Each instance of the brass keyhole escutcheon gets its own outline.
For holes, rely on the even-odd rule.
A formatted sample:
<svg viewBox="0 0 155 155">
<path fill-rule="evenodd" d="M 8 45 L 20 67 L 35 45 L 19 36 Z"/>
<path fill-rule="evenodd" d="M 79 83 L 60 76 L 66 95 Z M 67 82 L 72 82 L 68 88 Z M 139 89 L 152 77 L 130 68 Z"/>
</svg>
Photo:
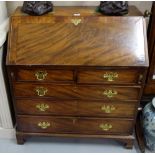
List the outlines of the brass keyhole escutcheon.
<svg viewBox="0 0 155 155">
<path fill-rule="evenodd" d="M 47 110 L 48 108 L 49 110 L 49 105 L 48 104 L 40 103 L 42 104 L 37 104 L 36 107 L 38 110 L 43 112 Z"/>
<path fill-rule="evenodd" d="M 38 81 L 39 80 L 40 81 L 45 80 L 46 77 L 48 73 L 45 71 L 37 71 L 35 74 L 35 75 Z"/>
<path fill-rule="evenodd" d="M 107 71 L 102 77 L 105 79 L 107 79 L 107 81 L 111 82 L 115 80 L 117 77 L 118 79 L 118 73 L 114 72 L 107 73 Z"/>
<path fill-rule="evenodd" d="M 71 23 L 72 23 L 76 26 L 78 26 L 81 22 L 82 20 L 78 18 L 79 19 L 74 18 L 76 19 L 71 19 Z"/>
<path fill-rule="evenodd" d="M 51 124 L 48 122 L 39 122 L 38 124 L 38 128 L 39 127 L 42 129 L 48 129 L 46 128 L 50 127 Z"/>
<path fill-rule="evenodd" d="M 37 95 L 41 97 L 46 95 L 48 91 L 48 89 L 43 87 L 37 87 L 35 90 L 37 94 Z"/>
</svg>

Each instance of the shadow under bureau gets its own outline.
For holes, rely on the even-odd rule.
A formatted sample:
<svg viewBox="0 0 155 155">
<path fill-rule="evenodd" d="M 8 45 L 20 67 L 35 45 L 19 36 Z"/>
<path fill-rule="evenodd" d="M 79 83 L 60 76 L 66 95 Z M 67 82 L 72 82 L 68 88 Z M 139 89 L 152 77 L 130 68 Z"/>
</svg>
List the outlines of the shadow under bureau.
<svg viewBox="0 0 155 155">
<path fill-rule="evenodd" d="M 18 144 L 23 144 L 25 140 L 30 136 L 49 136 L 80 137 L 111 138 L 124 142 L 127 148 L 132 148 L 134 138 L 133 133 L 136 115 L 144 84 L 148 63 L 148 59 L 145 32 L 145 23 L 143 17 L 139 16 L 109 17 L 96 13 L 94 7 L 55 7 L 55 11 L 46 15 L 37 17 L 22 14 L 19 7 L 12 16 L 10 22 L 10 27 L 7 60 L 6 62 L 9 78 L 16 118 L 16 132 Z"/>
</svg>

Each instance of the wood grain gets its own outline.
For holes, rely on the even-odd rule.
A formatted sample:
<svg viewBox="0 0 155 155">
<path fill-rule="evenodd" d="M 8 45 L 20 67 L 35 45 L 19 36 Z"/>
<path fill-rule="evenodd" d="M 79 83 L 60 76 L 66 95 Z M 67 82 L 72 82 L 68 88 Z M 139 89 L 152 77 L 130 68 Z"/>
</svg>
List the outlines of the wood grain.
<svg viewBox="0 0 155 155">
<path fill-rule="evenodd" d="M 36 116 L 31 117 L 25 116 L 19 116 L 17 117 L 18 127 L 17 125 L 18 130 L 26 132 L 42 132 L 49 133 L 47 132 L 53 133 L 51 132 L 58 133 L 71 133 L 90 134 L 104 134 L 106 133 L 111 134 L 109 133 L 116 134 L 122 134 L 126 135 L 131 133 L 133 124 L 132 120 L 124 119 L 118 119 L 94 118 L 86 118 L 66 117 L 50 117 L 44 116 L 40 117 Z M 112 127 L 109 131 L 105 131 L 100 128 L 100 124 L 110 124 L 113 126 Z M 48 122 L 51 124 L 48 128 L 44 129 L 41 129 L 38 125 L 39 122 Z"/>
<path fill-rule="evenodd" d="M 113 69 L 106 69 L 104 70 L 96 70 L 94 71 L 90 70 L 80 71 L 79 70 L 77 80 L 78 78 L 78 83 L 96 83 L 94 84 L 100 83 L 119 84 L 140 84 L 144 80 L 143 75 L 143 72 L 141 71 L 129 69 Z M 117 74 L 117 77 L 114 77 L 111 82 L 107 79 L 109 78 L 104 76 L 110 74 Z M 142 78 L 139 77 L 141 77 L 142 75 Z"/>
<path fill-rule="evenodd" d="M 21 12 L 19 7 L 11 17 L 10 22 L 9 38 L 6 65 L 10 82 L 11 93 L 15 111 L 17 127 L 16 131 L 17 141 L 18 144 L 24 144 L 25 140 L 30 136 L 57 136 L 80 137 L 90 137 L 113 138 L 125 143 L 126 148 L 132 148 L 133 144 L 133 128 L 135 123 L 135 119 L 146 76 L 146 71 L 148 64 L 148 55 L 147 50 L 144 20 L 138 10 L 132 7 L 127 16 L 106 16 L 96 12 L 94 7 L 54 7 L 54 12 L 41 16 L 29 16 Z M 102 76 L 107 73 L 118 72 L 118 77 L 113 81 L 109 81 Z M 40 79 L 35 73 L 41 71 L 48 74 L 42 79 L 42 73 L 40 72 Z M 111 114 L 104 110 L 111 107 Z M 79 20 L 79 24 L 75 26 L 75 20 Z M 80 13 L 80 16 L 74 16 L 74 13 Z M 108 92 L 112 92 L 113 95 L 108 96 Z M 47 110 L 40 110 L 40 106 L 44 108 Z M 109 126 L 109 130 L 104 128 Z"/>
<path fill-rule="evenodd" d="M 148 66 L 148 57 L 146 49 L 144 33 L 144 21 L 143 17 L 123 17 L 91 16 L 91 14 L 87 16 L 81 16 L 77 17 L 71 16 L 53 16 L 55 15 L 38 17 L 28 16 L 12 16 L 11 19 L 17 25 L 13 26 L 10 33 L 12 33 L 10 41 L 15 43 L 9 45 L 9 50 L 7 62 L 8 65 L 14 64 L 19 65 L 25 65 L 29 64 L 34 65 L 54 65 L 75 66 L 79 66 L 83 65 L 88 66 Z M 72 19 L 80 19 L 81 23 L 76 26 L 72 23 Z M 69 10 L 66 9 L 65 12 L 69 14 Z M 89 12 L 94 11 L 90 8 Z"/>
<path fill-rule="evenodd" d="M 22 83 L 15 83 L 14 86 L 14 95 L 17 97 L 39 97 L 41 98 L 36 91 L 37 88 L 43 87 L 43 88 L 48 90 L 46 94 L 42 97 L 51 97 L 55 99 L 86 99 L 91 100 L 89 99 L 95 100 L 99 99 L 106 100 L 139 100 L 139 95 L 140 87 L 133 87 L 113 86 L 93 86 L 89 85 L 85 86 L 68 85 L 44 84 Z M 117 93 L 117 94 L 110 98 L 106 97 L 108 96 L 103 93 L 107 90 L 112 90 L 112 92 L 116 91 Z"/>
<path fill-rule="evenodd" d="M 44 80 L 42 80 L 39 82 L 69 82 L 73 81 L 73 71 L 69 70 L 52 70 L 45 68 L 37 68 L 35 69 L 19 69 L 16 74 L 16 80 L 19 81 L 40 81 L 37 78 L 35 75 L 37 72 L 42 71 L 46 73 L 47 74 Z"/>
<path fill-rule="evenodd" d="M 133 118 L 135 114 L 136 110 L 137 104 L 136 102 L 115 102 L 93 101 L 89 100 L 84 101 L 80 100 L 59 100 L 41 99 L 18 99 L 16 102 L 16 106 L 17 112 L 18 114 L 37 115 L 50 115 L 69 116 L 92 116 L 97 117 L 95 116 L 106 117 L 114 117 Z M 48 108 L 44 108 L 46 109 L 42 111 L 38 108 L 37 109 L 37 105 L 42 105 L 40 104 L 48 105 Z M 108 108 L 109 107 L 113 110 L 104 110 L 104 108 Z"/>
</svg>

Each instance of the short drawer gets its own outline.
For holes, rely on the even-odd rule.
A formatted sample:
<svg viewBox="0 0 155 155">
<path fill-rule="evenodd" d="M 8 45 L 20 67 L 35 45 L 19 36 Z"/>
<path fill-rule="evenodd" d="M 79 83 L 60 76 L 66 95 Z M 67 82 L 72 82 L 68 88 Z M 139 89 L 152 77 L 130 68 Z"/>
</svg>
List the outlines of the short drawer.
<svg viewBox="0 0 155 155">
<path fill-rule="evenodd" d="M 143 72 L 139 70 L 129 69 L 122 69 L 118 70 L 96 70 L 92 71 L 88 70 L 82 70 L 78 72 L 78 83 L 91 83 L 89 84 L 96 83 L 94 84 L 101 83 L 118 84 L 140 84 L 142 83 L 144 78 L 143 77 Z"/>
<path fill-rule="evenodd" d="M 21 69 L 17 70 L 16 75 L 16 80 L 19 81 L 31 81 L 48 82 L 66 82 L 64 81 L 68 82 L 73 81 L 73 71 L 71 70 L 56 70 L 40 68 L 41 69 L 37 68 L 39 69 Z"/>
<path fill-rule="evenodd" d="M 17 97 L 51 97 L 57 99 L 88 99 L 88 100 L 92 99 L 113 100 L 137 100 L 139 99 L 139 95 L 140 87 L 133 87 L 113 86 L 93 86 L 89 85 L 85 86 L 63 85 L 59 85 L 53 84 L 55 85 L 49 84 L 50 85 L 43 84 L 23 83 L 15 83 L 14 86 L 14 95 Z"/>
<path fill-rule="evenodd" d="M 133 120 L 127 119 L 117 119 L 103 118 L 105 119 L 99 118 L 89 118 L 69 117 L 55 117 L 41 116 L 43 117 L 37 116 L 17 116 L 17 129 L 20 131 L 26 132 L 51 133 L 71 133 L 90 134 L 122 134 L 127 135 L 132 133 L 133 124 Z"/>
<path fill-rule="evenodd" d="M 56 101 L 48 99 L 23 99 L 19 99 L 17 100 L 16 101 L 16 105 L 17 113 L 20 114 L 40 115 L 50 115 L 69 116 L 90 116 L 113 117 L 123 117 L 134 118 L 138 102 L 113 102 L 113 103 L 106 101 L 108 102 L 98 101 L 92 101 L 86 100 L 88 101 L 76 100 L 58 100 Z"/>
</svg>

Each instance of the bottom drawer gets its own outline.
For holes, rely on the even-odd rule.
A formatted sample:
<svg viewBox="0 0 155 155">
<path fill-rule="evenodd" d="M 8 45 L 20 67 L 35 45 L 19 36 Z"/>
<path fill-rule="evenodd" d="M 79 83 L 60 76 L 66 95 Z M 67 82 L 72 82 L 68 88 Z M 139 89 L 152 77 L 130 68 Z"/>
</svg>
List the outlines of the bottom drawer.
<svg viewBox="0 0 155 155">
<path fill-rule="evenodd" d="M 129 119 L 101 118 L 90 118 L 70 117 L 58 117 L 40 116 L 17 116 L 17 128 L 19 131 L 28 132 L 35 132 L 54 133 L 70 133 L 89 134 L 119 134 L 128 135 L 132 133 L 133 127 L 133 120 Z"/>
</svg>

